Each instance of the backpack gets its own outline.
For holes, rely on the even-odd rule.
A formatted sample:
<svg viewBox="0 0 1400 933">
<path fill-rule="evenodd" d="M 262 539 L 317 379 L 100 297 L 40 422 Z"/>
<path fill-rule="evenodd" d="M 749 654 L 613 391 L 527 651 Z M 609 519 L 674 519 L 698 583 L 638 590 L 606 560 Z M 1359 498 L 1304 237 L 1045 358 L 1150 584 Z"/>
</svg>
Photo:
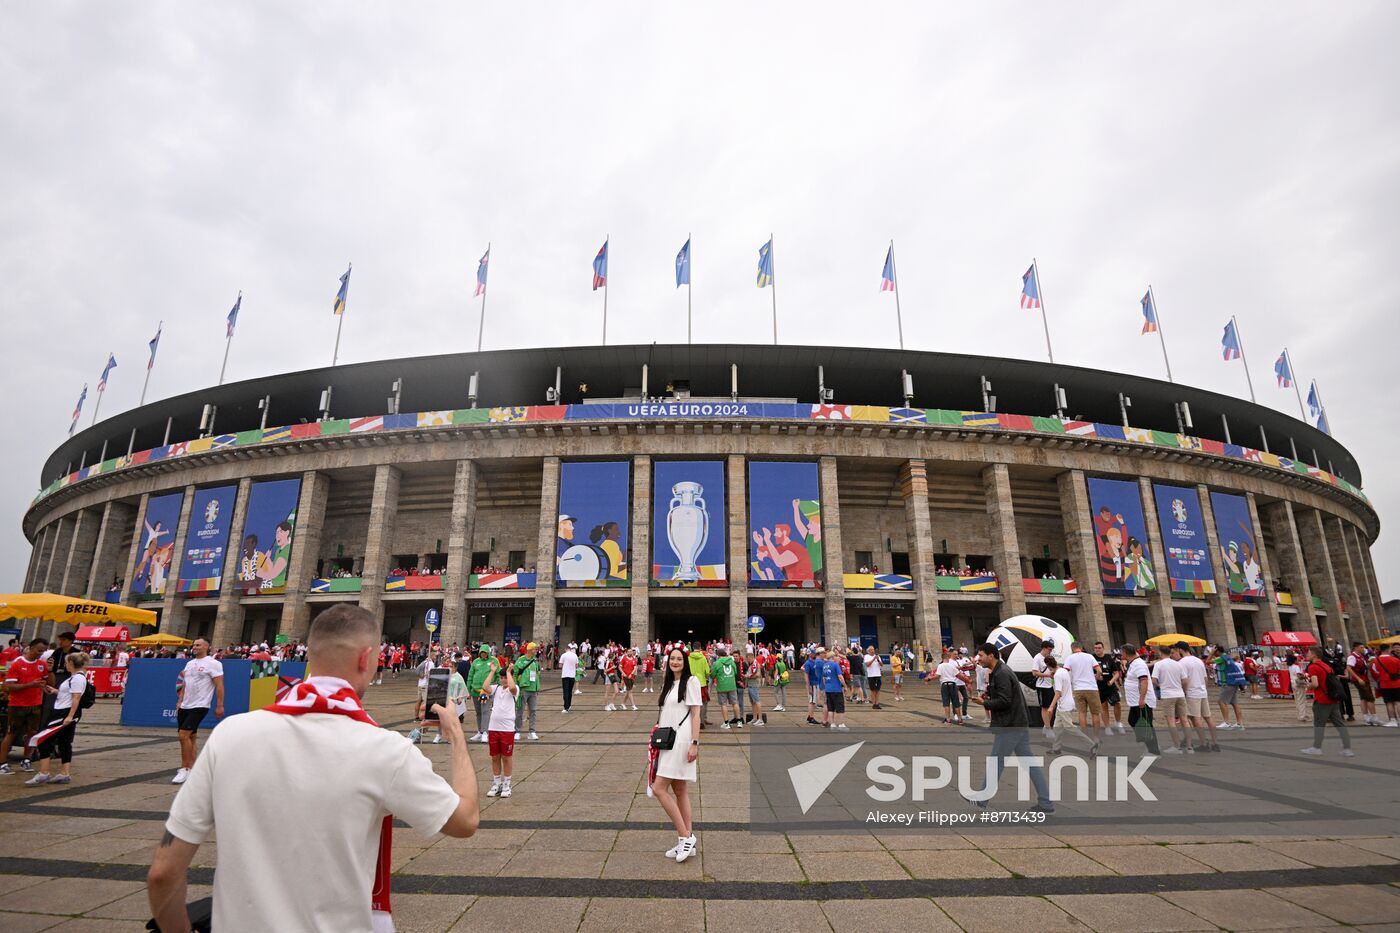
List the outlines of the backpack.
<svg viewBox="0 0 1400 933">
<path fill-rule="evenodd" d="M 95 684 L 92 678 L 87 677 L 85 690 L 79 702 L 79 711 L 90 709 L 95 703 L 97 695 Z"/>
<path fill-rule="evenodd" d="M 1341 701 L 1345 695 L 1345 687 L 1340 677 L 1333 673 L 1328 673 L 1325 680 L 1325 688 L 1326 696 L 1331 700 L 1335 702 Z"/>
</svg>

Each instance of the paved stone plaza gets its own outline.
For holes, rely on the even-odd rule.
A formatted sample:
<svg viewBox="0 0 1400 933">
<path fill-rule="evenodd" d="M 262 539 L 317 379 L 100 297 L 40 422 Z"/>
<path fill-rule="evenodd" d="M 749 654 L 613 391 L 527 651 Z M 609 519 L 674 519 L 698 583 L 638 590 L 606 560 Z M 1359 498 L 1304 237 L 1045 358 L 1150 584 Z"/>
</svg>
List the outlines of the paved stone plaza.
<svg viewBox="0 0 1400 933">
<path fill-rule="evenodd" d="M 680 866 L 660 855 L 675 839 L 658 805 L 644 795 L 645 735 L 652 721 L 649 703 L 638 712 L 603 713 L 603 688 L 585 683 L 571 716 L 558 713 L 558 685 L 551 674 L 541 701 L 541 741 L 517 744 L 515 796 L 505 801 L 484 798 L 481 830 L 473 839 L 429 842 L 402 828 L 394 839 L 394 921 L 404 931 L 485 930 L 710 930 L 817 931 L 1076 929 L 1144 931 L 1307 929 L 1340 926 L 1400 930 L 1400 836 L 1354 834 L 1344 838 L 1239 834 L 1173 835 L 1144 820 L 1154 835 L 1056 835 L 1055 825 L 1012 837 L 983 833 L 814 835 L 749 833 L 748 746 L 751 732 L 705 731 L 696 796 L 700 853 Z M 71 786 L 27 788 L 19 776 L 0 777 L 0 932 L 141 930 L 149 914 L 142 880 L 175 788 L 168 782 L 179 760 L 174 731 L 120 727 L 116 702 L 104 699 L 89 713 L 79 731 Z M 914 683 L 907 703 L 850 710 L 853 738 L 869 725 L 927 727 L 936 712 L 929 688 Z M 408 675 L 370 691 L 366 706 L 381 724 L 406 732 L 413 709 L 413 677 Z M 1394 730 L 1357 729 L 1362 756 L 1298 764 L 1331 768 L 1342 785 L 1354 768 L 1377 770 L 1365 743 L 1400 741 Z M 1246 720 L 1255 729 L 1292 724 L 1290 702 L 1244 700 Z M 296 817 L 271 801 L 250 816 L 273 833 L 296 832 Z M 209 883 L 218 856 L 211 842 L 196 857 L 191 881 Z M 447 749 L 428 744 L 422 750 L 445 769 Z M 489 772 L 485 747 L 472 746 L 479 775 Z M 770 717 L 796 726 L 803 718 L 800 710 Z"/>
</svg>

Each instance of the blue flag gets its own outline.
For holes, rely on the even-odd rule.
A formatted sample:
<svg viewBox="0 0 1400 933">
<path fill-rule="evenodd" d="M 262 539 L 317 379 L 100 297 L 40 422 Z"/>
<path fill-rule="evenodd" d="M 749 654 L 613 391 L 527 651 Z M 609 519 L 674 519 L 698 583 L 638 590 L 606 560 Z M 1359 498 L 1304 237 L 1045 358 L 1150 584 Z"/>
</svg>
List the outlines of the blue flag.
<svg viewBox="0 0 1400 933">
<path fill-rule="evenodd" d="M 1221 343 L 1223 359 L 1227 361 L 1242 358 L 1239 340 L 1234 321 L 1232 319 L 1225 327 Z"/>
<path fill-rule="evenodd" d="M 1286 350 L 1280 354 L 1274 365 L 1278 387 L 1283 388 L 1291 387 L 1294 379 L 1287 352 Z"/>
<path fill-rule="evenodd" d="M 148 371 L 153 368 L 154 363 L 161 335 L 161 326 L 158 326 L 158 330 L 155 336 L 149 343 L 150 353 L 150 357 L 148 361 Z"/>
<path fill-rule="evenodd" d="M 79 398 L 77 401 L 68 433 L 71 437 L 81 415 L 82 408 L 89 388 L 84 384 Z"/>
<path fill-rule="evenodd" d="M 348 285 L 351 273 L 351 266 L 348 266 L 346 272 L 340 278 L 340 286 L 335 299 L 333 307 L 333 315 L 342 315 L 345 309 L 348 299 Z"/>
<path fill-rule="evenodd" d="M 896 291 L 896 286 L 893 248 L 892 243 L 888 250 L 882 271 L 881 291 Z"/>
<path fill-rule="evenodd" d="M 1149 288 L 1141 300 L 1141 304 L 1144 322 L 1140 333 L 1143 335 L 1160 331 L 1152 293 Z"/>
<path fill-rule="evenodd" d="M 1319 418 L 1323 413 L 1323 411 L 1315 379 L 1311 384 L 1307 399 L 1307 405 L 1311 415 L 1314 418 Z"/>
<path fill-rule="evenodd" d="M 596 290 L 601 287 L 606 287 L 607 283 L 608 251 L 608 241 L 605 240 L 593 262 L 593 280 L 592 289 Z"/>
<path fill-rule="evenodd" d="M 102 372 L 97 388 L 98 393 L 104 391 L 107 384 L 107 381 L 110 371 L 116 367 L 117 363 L 113 354 L 109 353 L 109 358 Z"/>
<path fill-rule="evenodd" d="M 690 285 L 690 252 L 691 242 L 688 238 L 676 257 L 676 286 Z"/>
<path fill-rule="evenodd" d="M 231 338 L 234 334 L 237 321 L 241 306 L 241 292 L 240 292 L 234 305 L 228 314 L 227 319 L 226 337 Z"/>
<path fill-rule="evenodd" d="M 774 281 L 773 258 L 772 249 L 772 238 L 760 248 L 757 272 L 757 287 L 762 288 L 772 285 Z"/>
</svg>

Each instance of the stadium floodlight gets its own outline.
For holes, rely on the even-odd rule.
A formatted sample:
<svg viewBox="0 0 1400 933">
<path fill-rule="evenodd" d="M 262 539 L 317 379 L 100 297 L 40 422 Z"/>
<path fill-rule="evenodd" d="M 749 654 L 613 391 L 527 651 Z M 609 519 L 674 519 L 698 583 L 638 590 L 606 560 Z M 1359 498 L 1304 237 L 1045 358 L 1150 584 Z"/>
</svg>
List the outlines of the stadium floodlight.
<svg viewBox="0 0 1400 933">
<path fill-rule="evenodd" d="M 319 404 L 320 414 L 320 420 L 324 421 L 330 419 L 330 409 L 333 392 L 333 386 L 328 386 L 321 393 Z"/>
<path fill-rule="evenodd" d="M 217 407 L 211 404 L 205 404 L 203 410 L 199 427 L 201 437 L 212 435 L 217 411 Z"/>
<path fill-rule="evenodd" d="M 1119 393 L 1118 397 L 1120 408 L 1120 412 L 1124 428 L 1129 427 L 1128 408 L 1132 407 L 1132 402 L 1131 398 L 1123 393 Z"/>
<path fill-rule="evenodd" d="M 987 398 L 987 405 L 985 410 L 988 412 L 995 412 L 997 409 L 997 395 L 989 395 Z"/>
<path fill-rule="evenodd" d="M 904 402 L 904 407 L 911 407 L 911 403 L 914 393 L 912 375 L 906 370 L 902 370 L 902 391 Z"/>
<path fill-rule="evenodd" d="M 469 378 L 468 395 L 470 408 L 475 409 L 477 406 L 477 402 L 479 379 L 479 371 L 471 374 Z"/>
<path fill-rule="evenodd" d="M 819 403 L 826 404 L 834 401 L 834 391 L 826 387 L 824 381 L 824 366 L 818 365 L 818 389 L 819 393 L 818 397 Z"/>
<path fill-rule="evenodd" d="M 1058 384 L 1053 385 L 1056 413 L 1057 417 L 1063 420 L 1065 416 L 1064 413 L 1068 407 L 1066 391 Z"/>
<path fill-rule="evenodd" d="M 642 365 L 641 398 L 643 402 L 647 401 L 649 385 L 649 365 L 645 363 Z"/>
<path fill-rule="evenodd" d="M 1179 430 L 1179 432 L 1184 434 L 1187 430 L 1194 427 L 1190 410 L 1189 405 L 1186 401 L 1176 402 L 1176 408 Z"/>
<path fill-rule="evenodd" d="M 270 408 L 271 396 L 270 394 L 259 400 L 257 407 L 261 411 L 260 424 L 260 430 L 266 429 Z"/>
<path fill-rule="evenodd" d="M 739 388 L 738 377 L 738 367 L 736 363 L 731 363 L 731 401 L 737 401 Z"/>
<path fill-rule="evenodd" d="M 402 378 L 397 378 L 391 385 L 392 396 L 388 398 L 388 414 L 399 414 L 400 411 L 403 382 Z"/>
<path fill-rule="evenodd" d="M 983 411 L 988 412 L 995 411 L 995 396 L 991 394 L 993 390 L 992 384 L 984 375 L 980 377 L 980 385 L 983 401 Z"/>
</svg>

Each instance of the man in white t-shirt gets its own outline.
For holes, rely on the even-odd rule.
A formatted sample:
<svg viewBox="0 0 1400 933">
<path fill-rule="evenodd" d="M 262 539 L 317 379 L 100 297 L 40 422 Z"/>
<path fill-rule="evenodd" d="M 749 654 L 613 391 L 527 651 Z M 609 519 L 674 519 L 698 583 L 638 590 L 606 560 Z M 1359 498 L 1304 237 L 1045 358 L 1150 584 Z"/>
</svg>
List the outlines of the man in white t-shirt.
<svg viewBox="0 0 1400 933">
<path fill-rule="evenodd" d="M 1159 707 L 1165 716 L 1172 739 L 1172 746 L 1163 750 L 1167 754 L 1178 754 L 1193 751 L 1188 741 L 1184 673 L 1180 664 L 1173 655 L 1175 648 L 1159 648 L 1159 658 L 1153 667 L 1152 678 L 1156 684 L 1159 698 Z"/>
<path fill-rule="evenodd" d="M 1208 674 L 1204 662 L 1193 653 L 1186 642 L 1178 642 L 1173 648 L 1172 654 L 1182 668 L 1188 718 L 1197 738 L 1196 750 L 1202 752 L 1216 752 L 1220 751 L 1210 713 L 1210 704 L 1208 698 Z"/>
<path fill-rule="evenodd" d="M 956 724 L 962 721 L 960 714 L 960 695 L 957 687 L 962 683 L 960 666 L 956 656 L 950 653 L 945 655 L 943 660 L 936 668 L 943 707 L 945 724 Z"/>
<path fill-rule="evenodd" d="M 221 662 L 209 656 L 209 642 L 203 638 L 196 638 L 191 647 L 192 658 L 184 667 L 177 690 L 177 732 L 181 754 L 181 765 L 172 780 L 173 784 L 184 784 L 197 756 L 196 737 L 198 729 L 212 706 L 217 720 L 224 716 L 224 693 L 223 670 Z"/>
<path fill-rule="evenodd" d="M 561 683 L 563 698 L 563 705 L 562 712 L 566 714 L 570 712 L 575 686 L 579 661 L 579 657 L 575 650 L 574 644 L 570 643 L 565 651 L 560 655 L 558 660 L 561 676 Z"/>
<path fill-rule="evenodd" d="M 1053 672 L 1047 669 L 1047 660 L 1052 654 L 1056 643 L 1049 639 L 1042 641 L 1040 651 L 1032 657 L 1032 670 L 1035 675 L 1035 683 L 1037 696 L 1041 710 L 1043 733 L 1046 737 L 1050 737 L 1052 724 L 1054 720 L 1054 706 L 1053 699 L 1054 691 Z"/>
<path fill-rule="evenodd" d="M 1148 664 L 1145 659 L 1137 654 L 1134 645 L 1126 644 L 1121 649 L 1121 662 L 1126 670 L 1123 681 L 1124 697 L 1129 708 L 1129 727 L 1133 730 L 1136 741 L 1143 743 L 1152 755 L 1160 754 L 1153 721 L 1153 713 L 1157 706 L 1157 698 Z"/>
<path fill-rule="evenodd" d="M 868 646 L 862 661 L 867 684 L 871 697 L 872 709 L 882 709 L 880 702 L 880 693 L 882 686 L 882 672 L 881 659 L 873 646 Z"/>
<path fill-rule="evenodd" d="M 377 669 L 379 621 L 361 608 L 341 603 L 315 618 L 310 629 L 308 679 L 274 707 L 233 716 L 213 733 L 174 802 L 148 876 L 148 898 L 161 931 L 187 931 L 186 892 L 188 868 L 201 843 L 217 829 L 219 850 L 213 885 L 213 928 L 218 930 L 341 931 L 368 933 L 392 929 L 392 917 L 371 910 L 386 910 L 392 837 L 384 835 L 387 817 L 402 820 L 423 835 L 472 836 L 479 825 L 478 785 L 466 743 L 456 716 L 438 706 L 440 726 L 451 746 L 453 784 L 434 773 L 430 761 L 400 733 L 375 726 L 359 703 Z M 273 832 L 266 821 L 252 817 L 271 802 L 295 818 L 295 832 Z"/>
<path fill-rule="evenodd" d="M 1091 757 L 1096 756 L 1099 748 L 1099 741 L 1096 730 L 1094 738 L 1085 733 L 1082 728 L 1083 720 L 1081 716 L 1078 726 L 1074 717 L 1077 705 L 1073 677 L 1067 663 L 1062 669 L 1053 656 L 1046 660 L 1047 668 L 1053 672 L 1054 692 L 1054 705 L 1056 716 L 1052 730 L 1050 754 L 1058 754 L 1062 752 L 1061 739 L 1064 734 L 1072 732 L 1088 744 Z"/>
<path fill-rule="evenodd" d="M 1099 724 L 1102 708 L 1098 686 L 1098 678 L 1102 668 L 1092 655 L 1084 651 L 1082 643 L 1076 640 L 1072 646 L 1072 653 L 1062 666 L 1071 676 L 1074 703 L 1077 711 L 1080 731 L 1092 727 L 1096 746 L 1100 735 Z"/>
</svg>

